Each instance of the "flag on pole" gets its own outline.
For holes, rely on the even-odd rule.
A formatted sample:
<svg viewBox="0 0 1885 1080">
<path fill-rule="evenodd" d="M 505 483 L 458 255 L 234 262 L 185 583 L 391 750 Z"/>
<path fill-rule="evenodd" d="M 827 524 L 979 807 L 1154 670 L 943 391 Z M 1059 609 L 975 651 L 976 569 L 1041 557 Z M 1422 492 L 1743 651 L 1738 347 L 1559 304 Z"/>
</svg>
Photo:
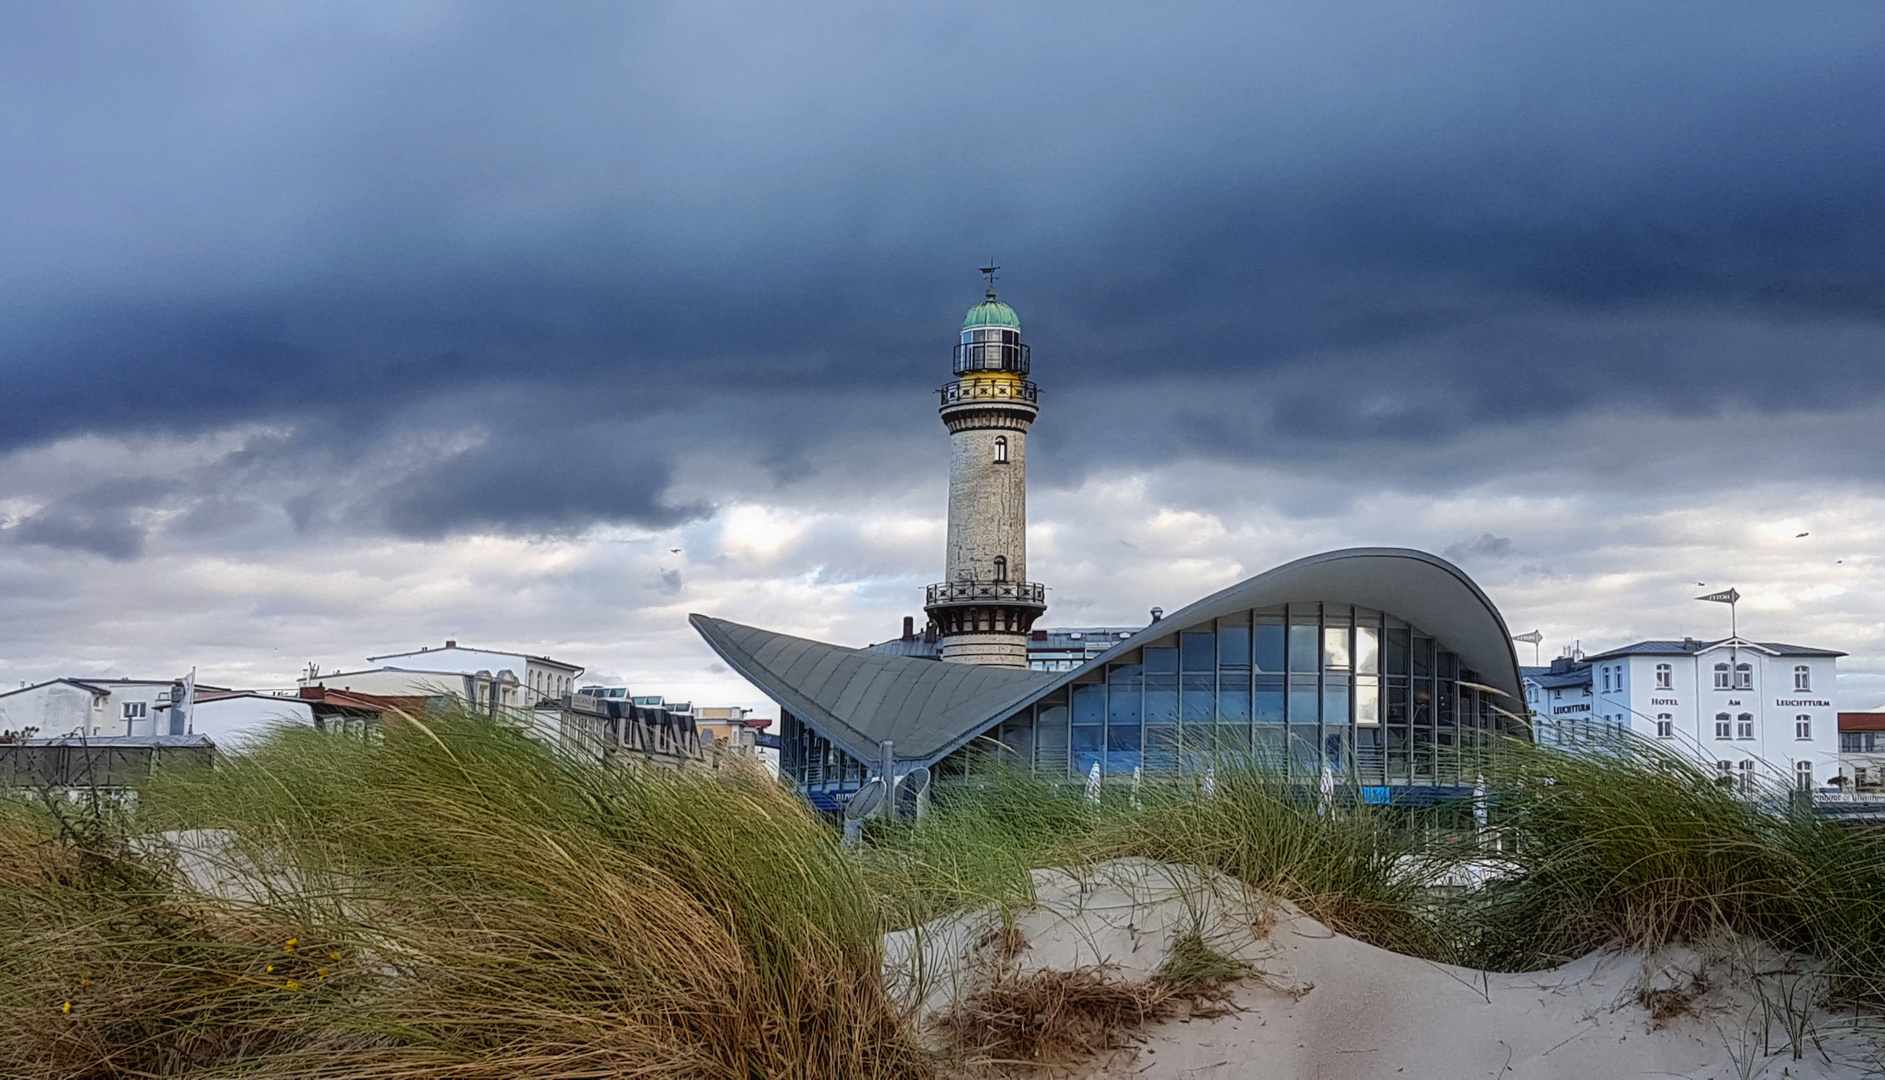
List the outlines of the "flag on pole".
<svg viewBox="0 0 1885 1080">
<path fill-rule="evenodd" d="M 1717 592 L 1695 598 L 1696 600 L 1734 604 L 1741 598 L 1739 593 L 1734 588 L 1723 591 Z"/>
<path fill-rule="evenodd" d="M 1088 775 L 1085 787 L 1085 798 L 1088 803 L 1096 806 L 1100 803 L 1101 780 L 1102 775 L 1100 763 L 1096 761 L 1092 765 Z"/>
</svg>

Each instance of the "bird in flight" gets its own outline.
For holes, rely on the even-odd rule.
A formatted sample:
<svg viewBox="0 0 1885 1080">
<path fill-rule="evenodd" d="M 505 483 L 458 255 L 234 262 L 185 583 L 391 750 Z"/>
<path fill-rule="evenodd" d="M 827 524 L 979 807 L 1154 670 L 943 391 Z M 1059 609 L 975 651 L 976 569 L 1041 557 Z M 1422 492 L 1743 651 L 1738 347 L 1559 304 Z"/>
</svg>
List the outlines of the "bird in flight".
<svg viewBox="0 0 1885 1080">
<path fill-rule="evenodd" d="M 670 549 L 670 553 L 678 553 L 682 550 L 677 548 L 678 549 Z"/>
<path fill-rule="evenodd" d="M 1797 536 L 1794 538 L 1803 538 L 1811 535 L 1807 532 L 1803 532 L 1795 535 Z"/>
</svg>

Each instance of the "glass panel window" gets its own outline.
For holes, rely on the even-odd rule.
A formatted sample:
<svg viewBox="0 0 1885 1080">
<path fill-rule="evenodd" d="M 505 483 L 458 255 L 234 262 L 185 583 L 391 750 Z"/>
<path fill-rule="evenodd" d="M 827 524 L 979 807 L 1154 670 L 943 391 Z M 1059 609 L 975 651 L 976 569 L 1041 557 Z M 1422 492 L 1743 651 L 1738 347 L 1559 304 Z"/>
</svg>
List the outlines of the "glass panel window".
<svg viewBox="0 0 1885 1080">
<path fill-rule="evenodd" d="M 1248 668 L 1251 663 L 1251 635 L 1249 624 L 1232 625 L 1220 620 L 1218 631 L 1218 663 L 1221 668 Z"/>
<path fill-rule="evenodd" d="M 1718 713 L 1715 717 L 1714 725 L 1715 739 L 1728 739 L 1732 737 L 1732 723 L 1730 715 L 1726 713 Z"/>
<path fill-rule="evenodd" d="M 1209 672 L 1214 669 L 1216 658 L 1216 642 L 1214 633 L 1206 632 L 1186 632 L 1181 634 L 1181 670 L 1187 672 Z"/>
<path fill-rule="evenodd" d="M 1256 669 L 1263 672 L 1282 673 L 1285 669 L 1285 627 L 1279 622 L 1266 621 L 1260 618 L 1255 628 L 1255 641 L 1254 652 Z"/>
<path fill-rule="evenodd" d="M 1657 716 L 1656 725 L 1656 733 L 1659 738 L 1673 738 L 1673 719 L 1671 714 L 1664 713 Z"/>
<path fill-rule="evenodd" d="M 1174 674 L 1178 671 L 1177 648 L 1172 646 L 1148 647 L 1144 650 L 1144 668 L 1147 673 Z"/>
<path fill-rule="evenodd" d="M 1292 676 L 1290 683 L 1290 691 L 1288 707 L 1288 717 L 1291 724 L 1314 724 L 1318 722 L 1318 690 L 1317 681 L 1312 677 Z"/>
<path fill-rule="evenodd" d="M 1716 663 L 1713 668 L 1714 684 L 1715 689 L 1721 690 L 1730 689 L 1730 669 L 1728 663 Z"/>
<path fill-rule="evenodd" d="M 1656 689 L 1672 689 L 1672 665 L 1666 663 L 1656 664 Z"/>
<path fill-rule="evenodd" d="M 1292 622 L 1289 628 L 1289 670 L 1296 672 L 1316 672 L 1320 654 L 1318 626 L 1314 622 L 1306 623 Z"/>
<path fill-rule="evenodd" d="M 1322 665 L 1325 670 L 1348 671 L 1351 662 L 1349 636 L 1350 631 L 1346 626 L 1325 628 L 1323 635 L 1323 660 Z"/>
<path fill-rule="evenodd" d="M 1735 667 L 1735 683 L 1734 688 L 1743 690 L 1752 689 L 1752 665 L 1745 663 L 1737 663 Z"/>
<path fill-rule="evenodd" d="M 1259 723 L 1282 724 L 1285 719 L 1285 703 L 1284 680 L 1282 676 L 1258 675 L 1255 680 L 1253 703 L 1254 720 Z"/>
<path fill-rule="evenodd" d="M 1796 716 L 1796 740 L 1811 740 L 1812 734 L 1811 715 L 1802 714 Z"/>
<path fill-rule="evenodd" d="M 1172 770 L 1177 768 L 1180 731 L 1175 725 L 1148 725 L 1145 730 L 1145 744 L 1144 759 L 1145 767 L 1150 770 Z"/>
<path fill-rule="evenodd" d="M 1252 754 L 1254 763 L 1259 767 L 1280 772 L 1286 769 L 1285 730 L 1281 725 L 1274 727 L 1258 727 L 1253 730 Z"/>
<path fill-rule="evenodd" d="M 1187 674 L 1182 676 L 1182 719 L 1185 724 L 1210 723 L 1216 719 L 1216 697 L 1214 676 L 1210 674 Z"/>
<path fill-rule="evenodd" d="M 1220 679 L 1220 685 L 1216 695 L 1218 721 L 1225 723 L 1248 723 L 1251 718 L 1251 697 L 1247 682 L 1241 682 L 1235 685 L 1227 685 L 1227 680 Z"/>
<path fill-rule="evenodd" d="M 1141 690 L 1144 679 L 1143 668 L 1137 664 L 1115 664 L 1109 666 L 1108 681 L 1108 723 L 1133 726 L 1141 722 Z"/>
<path fill-rule="evenodd" d="M 1794 688 L 1796 692 L 1810 692 L 1811 688 L 1810 669 L 1805 665 L 1796 665 L 1794 669 Z"/>
<path fill-rule="evenodd" d="M 1106 733 L 1106 744 L 1109 754 L 1130 753 L 1136 755 L 1141 751 L 1141 726 L 1108 726 Z M 1115 763 L 1109 759 L 1109 772 Z"/>
<path fill-rule="evenodd" d="M 1409 631 L 1405 628 L 1389 627 L 1383 631 L 1382 646 L 1382 657 L 1384 672 L 1391 675 L 1405 675 L 1409 673 Z"/>
<path fill-rule="evenodd" d="M 1433 639 L 1416 634 L 1412 639 L 1411 649 L 1413 673 L 1416 677 L 1433 675 Z"/>
<path fill-rule="evenodd" d="M 1076 726 L 1103 725 L 1106 719 L 1107 703 L 1107 691 L 1105 685 L 1097 683 L 1077 685 L 1073 688 L 1072 723 Z"/>
<path fill-rule="evenodd" d="M 1740 789 L 1744 792 L 1750 792 L 1754 789 L 1755 769 L 1755 762 L 1750 759 L 1742 759 L 1739 764 L 1740 782 Z"/>
<path fill-rule="evenodd" d="M 1380 688 L 1378 676 L 1358 675 L 1355 681 L 1354 705 L 1356 724 L 1364 726 L 1371 726 L 1380 724 Z"/>
<path fill-rule="evenodd" d="M 1736 719 L 1736 737 L 1742 739 L 1754 739 L 1754 719 L 1751 713 L 1741 713 Z"/>
<path fill-rule="evenodd" d="M 1346 678 L 1337 676 L 1329 678 L 1323 690 L 1322 701 L 1322 722 L 1327 726 L 1346 726 L 1349 722 L 1349 686 Z"/>
<path fill-rule="evenodd" d="M 1795 763 L 1796 779 L 1796 788 L 1801 791 L 1811 791 L 1813 786 L 1813 763 L 1807 759 Z"/>
<path fill-rule="evenodd" d="M 1359 625 L 1355 629 L 1354 668 L 1358 673 L 1373 674 L 1379 672 L 1379 631 L 1376 627 Z"/>
</svg>

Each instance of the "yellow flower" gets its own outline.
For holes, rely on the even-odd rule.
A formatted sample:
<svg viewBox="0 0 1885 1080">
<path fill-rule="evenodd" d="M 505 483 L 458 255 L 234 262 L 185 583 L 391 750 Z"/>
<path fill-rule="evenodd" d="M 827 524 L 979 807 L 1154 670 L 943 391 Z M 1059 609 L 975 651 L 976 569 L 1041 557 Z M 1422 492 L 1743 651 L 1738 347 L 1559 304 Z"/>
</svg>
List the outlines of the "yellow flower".
<svg viewBox="0 0 1885 1080">
<path fill-rule="evenodd" d="M 92 981 L 88 978 L 83 978 L 81 984 L 82 988 L 88 988 L 92 985 Z"/>
<path fill-rule="evenodd" d="M 71 1001 L 66 1001 L 62 1006 L 62 1012 L 66 1014 L 70 1014 L 73 1007 Z"/>
<path fill-rule="evenodd" d="M 330 961 L 339 961 L 341 957 L 340 953 L 336 952 L 330 952 L 329 957 Z"/>
<path fill-rule="evenodd" d="M 317 975 L 323 979 L 328 975 L 328 968 L 321 968 L 317 970 Z"/>
<path fill-rule="evenodd" d="M 286 989 L 292 991 L 297 991 L 300 989 L 300 985 L 298 981 L 293 979 L 288 979 L 284 984 Z"/>
<path fill-rule="evenodd" d="M 265 969 L 265 973 L 274 973 L 275 969 L 275 965 L 268 965 Z"/>
<path fill-rule="evenodd" d="M 285 944 L 284 951 L 292 953 L 294 952 L 298 943 L 298 938 L 289 938 Z"/>
</svg>

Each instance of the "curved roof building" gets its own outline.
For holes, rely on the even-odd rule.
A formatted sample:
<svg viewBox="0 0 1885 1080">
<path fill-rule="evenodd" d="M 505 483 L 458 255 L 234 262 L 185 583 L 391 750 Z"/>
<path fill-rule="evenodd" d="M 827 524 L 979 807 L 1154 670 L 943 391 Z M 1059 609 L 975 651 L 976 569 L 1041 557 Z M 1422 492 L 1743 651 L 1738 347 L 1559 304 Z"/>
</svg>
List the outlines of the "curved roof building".
<svg viewBox="0 0 1885 1080">
<path fill-rule="evenodd" d="M 1463 772 L 1462 754 L 1497 732 L 1526 732 L 1519 666 L 1505 623 L 1489 599 L 1460 569 L 1435 556 L 1408 549 L 1358 548 L 1323 553 L 1285 564 L 1198 601 L 1146 627 L 1072 671 L 1050 673 L 905 656 L 816 642 L 694 614 L 690 620 L 718 655 L 781 706 L 782 769 L 819 806 L 833 810 L 873 772 L 888 741 L 899 773 L 923 765 L 954 774 L 977 752 L 993 753 L 1030 768 L 1070 776 L 1203 769 L 1223 754 L 1250 759 L 1313 783 L 1327 773 L 1391 799 L 1424 800 L 1459 793 L 1474 781 Z"/>
</svg>

